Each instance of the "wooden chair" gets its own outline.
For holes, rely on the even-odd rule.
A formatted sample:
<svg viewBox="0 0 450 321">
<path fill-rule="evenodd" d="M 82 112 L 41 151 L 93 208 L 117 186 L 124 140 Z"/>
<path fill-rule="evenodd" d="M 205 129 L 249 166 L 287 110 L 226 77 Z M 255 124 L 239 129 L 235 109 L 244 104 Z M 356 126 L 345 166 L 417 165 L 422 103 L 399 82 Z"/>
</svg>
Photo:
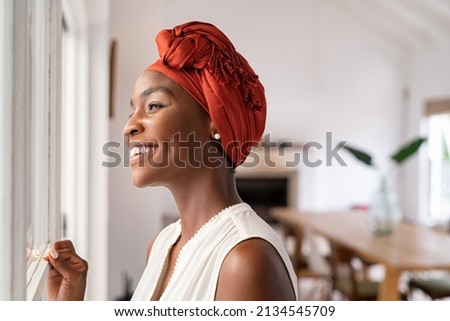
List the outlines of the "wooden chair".
<svg viewBox="0 0 450 321">
<path fill-rule="evenodd" d="M 447 298 L 450 298 L 450 273 L 442 271 L 442 274 L 429 276 L 414 276 L 409 279 L 408 284 L 408 293 L 406 297 L 408 299 L 412 298 L 412 294 L 415 290 L 419 290 L 426 294 L 431 300 L 435 300 Z M 450 220 L 446 226 L 439 228 L 444 232 L 450 233 Z"/>
<path fill-rule="evenodd" d="M 283 224 L 284 231 L 285 237 L 291 237 L 293 240 L 293 248 L 290 254 L 291 259 L 293 266 L 296 271 L 304 269 L 308 268 L 306 256 L 302 253 L 303 235 L 302 231 L 295 227 L 288 226 Z"/>
<path fill-rule="evenodd" d="M 316 282 L 312 290 L 306 293 L 303 289 L 302 295 L 304 299 L 325 300 L 329 297 L 331 278 L 331 273 L 323 263 L 328 264 L 328 260 L 320 255 L 318 252 L 318 248 L 314 242 L 312 233 L 303 230 L 297 226 L 288 225 L 288 222 L 279 222 L 284 236 L 284 242 L 286 246 L 289 242 L 289 239 L 294 241 L 291 244 L 290 258 L 299 281 L 310 279 Z M 303 241 L 308 241 L 309 249 L 308 253 L 303 253 Z"/>
<path fill-rule="evenodd" d="M 351 249 L 350 249 L 330 241 L 331 251 L 330 260 L 332 271 L 332 287 L 331 296 L 336 292 L 340 293 L 345 299 L 353 301 L 361 300 L 368 301 L 377 299 L 380 283 L 376 281 L 369 280 L 366 271 L 368 264 L 359 258 Z M 354 261 L 359 259 L 362 264 L 363 268 L 359 270 L 355 270 Z"/>
<path fill-rule="evenodd" d="M 413 290 L 419 290 L 426 294 L 431 300 L 435 300 L 450 297 L 450 274 L 446 274 L 441 276 L 435 277 L 415 277 L 411 278 L 408 282 L 408 287 L 409 291 L 408 298 L 411 298 Z"/>
</svg>

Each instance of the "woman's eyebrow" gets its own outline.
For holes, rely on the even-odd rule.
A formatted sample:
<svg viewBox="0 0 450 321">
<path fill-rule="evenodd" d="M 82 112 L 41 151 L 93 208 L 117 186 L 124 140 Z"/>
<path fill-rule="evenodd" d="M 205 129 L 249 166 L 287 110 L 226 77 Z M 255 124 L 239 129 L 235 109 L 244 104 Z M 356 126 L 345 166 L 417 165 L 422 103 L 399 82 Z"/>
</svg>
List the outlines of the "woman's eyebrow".
<svg viewBox="0 0 450 321">
<path fill-rule="evenodd" d="M 166 87 L 152 87 L 145 89 L 140 95 L 140 97 L 141 99 L 146 97 L 156 92 L 160 92 L 173 96 L 173 92 L 169 89 Z"/>
<path fill-rule="evenodd" d="M 156 92 L 161 92 L 169 95 L 174 96 L 173 92 L 169 89 L 165 87 L 152 87 L 145 89 L 140 95 L 140 99 L 143 99 L 152 94 Z M 133 108 L 134 108 L 133 100 L 131 98 L 130 103 L 130 107 Z"/>
</svg>

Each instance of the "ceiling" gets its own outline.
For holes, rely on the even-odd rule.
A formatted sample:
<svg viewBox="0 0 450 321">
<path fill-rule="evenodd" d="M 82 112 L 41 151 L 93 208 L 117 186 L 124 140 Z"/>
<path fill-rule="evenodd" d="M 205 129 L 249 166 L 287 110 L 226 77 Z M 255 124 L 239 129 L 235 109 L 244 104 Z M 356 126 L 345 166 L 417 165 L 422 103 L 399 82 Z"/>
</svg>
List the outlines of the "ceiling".
<svg viewBox="0 0 450 321">
<path fill-rule="evenodd" d="M 350 12 L 362 19 L 368 24 L 397 41 L 402 42 L 409 46 L 420 47 L 432 46 L 441 43 L 445 43 L 450 44 L 450 0 L 328 0 L 329 4 L 337 5 Z"/>
</svg>

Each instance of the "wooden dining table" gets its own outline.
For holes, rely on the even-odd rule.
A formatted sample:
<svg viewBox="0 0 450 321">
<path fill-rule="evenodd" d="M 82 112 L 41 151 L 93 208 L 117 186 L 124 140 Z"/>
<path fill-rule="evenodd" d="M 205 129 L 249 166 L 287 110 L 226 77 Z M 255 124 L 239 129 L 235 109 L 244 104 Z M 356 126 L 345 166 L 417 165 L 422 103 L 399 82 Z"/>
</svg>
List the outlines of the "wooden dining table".
<svg viewBox="0 0 450 321">
<path fill-rule="evenodd" d="M 352 249 L 363 259 L 372 263 L 382 263 L 385 267 L 385 273 L 378 296 L 378 300 L 388 301 L 393 300 L 398 300 L 402 297 L 399 288 L 399 281 L 401 273 L 406 271 L 429 270 L 439 269 L 450 270 L 450 234 L 430 228 L 426 226 L 401 223 L 396 227 L 390 235 L 382 236 L 375 236 L 369 229 L 366 218 L 366 212 L 354 211 L 338 213 L 326 213 L 300 212 L 295 209 L 281 207 L 271 209 L 271 215 L 281 223 L 290 226 L 309 230 L 337 243 Z"/>
</svg>

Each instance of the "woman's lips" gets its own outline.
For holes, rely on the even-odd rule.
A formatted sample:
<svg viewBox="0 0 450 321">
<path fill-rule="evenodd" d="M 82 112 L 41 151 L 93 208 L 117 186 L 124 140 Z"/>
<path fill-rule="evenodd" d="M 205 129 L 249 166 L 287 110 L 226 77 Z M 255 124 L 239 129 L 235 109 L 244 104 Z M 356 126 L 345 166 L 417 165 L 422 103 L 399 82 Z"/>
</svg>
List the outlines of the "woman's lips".
<svg viewBox="0 0 450 321">
<path fill-rule="evenodd" d="M 145 146 L 141 145 L 142 146 L 135 146 L 131 148 L 130 149 L 130 166 L 134 165 L 135 164 L 143 164 L 144 159 L 148 157 L 150 155 L 154 153 L 157 148 L 157 145 L 149 145 Z"/>
</svg>

